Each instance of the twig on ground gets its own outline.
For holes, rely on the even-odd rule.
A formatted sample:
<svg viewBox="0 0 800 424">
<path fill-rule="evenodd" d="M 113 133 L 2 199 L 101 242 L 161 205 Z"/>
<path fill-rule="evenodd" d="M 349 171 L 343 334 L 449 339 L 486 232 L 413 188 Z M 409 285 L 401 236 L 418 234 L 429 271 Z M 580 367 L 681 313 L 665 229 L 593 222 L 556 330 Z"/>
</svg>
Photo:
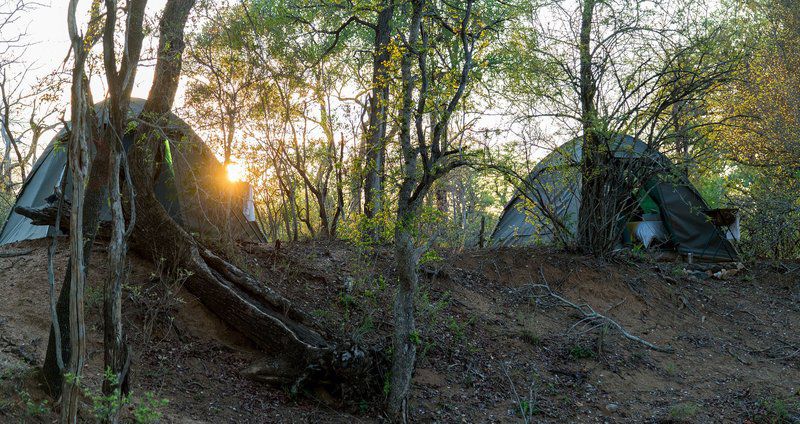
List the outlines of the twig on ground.
<svg viewBox="0 0 800 424">
<path fill-rule="evenodd" d="M 34 249 L 31 249 L 22 251 L 4 252 L 0 252 L 0 258 L 8 258 L 22 256 L 28 255 L 34 251 Z"/>
<path fill-rule="evenodd" d="M 734 346 L 730 343 L 726 343 L 724 347 L 725 347 L 726 352 L 738 361 L 744 365 L 751 365 L 751 363 L 743 359 L 733 351 Z"/>
<path fill-rule="evenodd" d="M 535 403 L 534 392 L 534 382 L 531 382 L 529 389 L 529 396 L 527 400 L 522 399 L 519 394 L 514 383 L 509 374 L 505 363 L 500 362 L 500 368 L 507 379 L 511 387 L 511 391 L 514 398 L 514 402 L 517 404 L 519 411 L 524 423 L 527 424 L 533 422 L 533 416 Z"/>
<path fill-rule="evenodd" d="M 782 359 L 790 359 L 800 354 L 800 348 L 789 354 L 784 356 Z"/>
<path fill-rule="evenodd" d="M 659 346 L 630 333 L 620 324 L 608 317 L 595 311 L 589 304 L 585 303 L 579 305 L 565 298 L 552 290 L 549 285 L 545 277 L 542 269 L 540 268 L 540 275 L 542 282 L 541 284 L 533 284 L 532 287 L 544 289 L 548 295 L 560 301 L 561 303 L 574 309 L 580 313 L 582 318 L 576 323 L 571 326 L 569 332 L 577 326 L 583 323 L 595 323 L 600 324 L 605 323 L 618 330 L 622 336 L 630 340 L 644 345 L 653 350 L 666 353 L 671 353 L 675 350 L 669 346 Z"/>
</svg>

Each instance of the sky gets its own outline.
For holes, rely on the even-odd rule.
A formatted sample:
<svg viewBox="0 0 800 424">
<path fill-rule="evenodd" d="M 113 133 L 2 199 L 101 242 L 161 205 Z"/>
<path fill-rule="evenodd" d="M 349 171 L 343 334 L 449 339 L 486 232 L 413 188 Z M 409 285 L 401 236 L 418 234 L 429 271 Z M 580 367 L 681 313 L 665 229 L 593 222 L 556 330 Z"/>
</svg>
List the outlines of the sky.
<svg viewBox="0 0 800 424">
<path fill-rule="evenodd" d="M 43 5 L 33 8 L 31 12 L 24 14 L 15 27 L 9 30 L 23 31 L 27 32 L 27 40 L 31 45 L 26 54 L 24 60 L 28 63 L 30 71 L 28 78 L 34 79 L 48 73 L 61 66 L 69 50 L 70 43 L 67 27 L 67 0 L 38 0 Z M 152 67 L 143 66 L 138 70 L 137 83 L 132 94 L 136 97 L 146 97 L 152 80 Z M 91 0 L 84 0 L 79 2 L 78 15 L 79 28 L 85 29 L 88 18 L 88 10 Z M 163 7 L 166 0 L 148 0 L 148 16 L 155 16 Z M 95 77 L 92 81 L 92 91 L 95 98 L 103 98 L 105 91 L 100 78 Z"/>
<path fill-rule="evenodd" d="M 67 27 L 67 16 L 68 0 L 24 0 L 30 3 L 37 3 L 37 6 L 31 6 L 29 10 L 19 15 L 18 19 L 11 24 L 0 29 L 0 40 L 7 40 L 19 34 L 25 34 L 21 44 L 28 45 L 21 57 L 22 64 L 9 68 L 9 76 L 25 75 L 22 81 L 22 87 L 32 87 L 38 79 L 60 69 L 69 73 L 71 68 L 63 69 L 64 61 L 69 52 L 70 42 Z M 145 61 L 141 63 L 137 70 L 136 82 L 132 93 L 133 97 L 146 98 L 153 78 L 153 65 Z M 94 75 L 91 79 L 91 88 L 94 99 L 104 99 L 106 92 L 104 75 Z M 79 0 L 77 14 L 80 31 L 85 30 L 88 22 L 90 0 Z M 147 16 L 151 18 L 158 15 L 167 0 L 148 0 Z M 69 86 L 65 86 L 62 92 L 62 102 L 66 115 L 64 119 L 69 120 Z M 0 2 L 0 13 L 7 11 L 17 0 Z M 42 135 L 42 140 L 49 140 L 57 133 L 58 127 Z M 182 104 L 183 84 L 179 89 L 177 102 Z M 145 41 L 145 49 L 151 44 L 158 41 L 151 38 Z M 39 149 L 44 149 L 47 143 L 40 143 Z"/>
</svg>

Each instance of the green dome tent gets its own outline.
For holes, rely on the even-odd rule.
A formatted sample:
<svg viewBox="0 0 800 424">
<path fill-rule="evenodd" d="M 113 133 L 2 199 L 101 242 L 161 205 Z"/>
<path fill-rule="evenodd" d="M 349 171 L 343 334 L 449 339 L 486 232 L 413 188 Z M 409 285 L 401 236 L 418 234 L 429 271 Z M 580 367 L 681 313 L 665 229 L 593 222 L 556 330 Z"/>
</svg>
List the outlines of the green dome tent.
<svg viewBox="0 0 800 424">
<path fill-rule="evenodd" d="M 692 184 L 683 176 L 674 171 L 674 166 L 666 156 L 648 147 L 646 143 L 629 136 L 616 138 L 609 146 L 615 158 L 638 160 L 649 170 L 647 179 L 640 184 L 635 184 L 636 190 L 630 196 L 642 211 L 641 221 L 650 228 L 658 229 L 666 246 L 670 246 L 682 254 L 692 254 L 695 258 L 714 261 L 738 261 L 738 253 L 728 238 L 729 234 L 713 223 L 708 214 L 708 205 Z M 539 162 L 526 179 L 525 193 L 518 191 L 505 208 L 490 238 L 491 245 L 498 246 L 526 245 L 540 243 L 570 242 L 576 233 L 581 194 L 580 183 L 581 139 L 575 139 L 559 147 Z"/>
<path fill-rule="evenodd" d="M 172 114 L 169 126 L 164 129 L 165 140 L 160 171 L 154 183 L 157 198 L 171 216 L 188 231 L 212 238 L 225 237 L 255 241 L 267 241 L 255 220 L 252 198 L 252 191 L 247 183 L 232 183 L 227 180 L 224 167 L 190 126 Z M 56 186 L 60 186 L 64 180 L 70 181 L 67 165 L 67 154 L 64 141 L 67 134 L 67 128 L 61 130 L 46 148 L 32 168 L 21 189 L 0 234 L 0 245 L 25 240 L 42 238 L 48 235 L 48 226 L 34 225 L 30 219 L 16 212 L 15 207 L 40 208 L 46 206 L 53 197 Z M 131 113 L 138 116 L 144 105 L 144 100 L 136 99 L 131 101 Z M 101 116 L 104 110 L 102 101 L 95 106 L 101 122 L 108 122 Z M 111 220 L 107 204 L 101 211 L 101 220 Z M 131 135 L 123 139 L 124 148 L 128 150 L 133 142 Z M 67 200 L 71 194 L 68 184 L 64 192 Z"/>
</svg>

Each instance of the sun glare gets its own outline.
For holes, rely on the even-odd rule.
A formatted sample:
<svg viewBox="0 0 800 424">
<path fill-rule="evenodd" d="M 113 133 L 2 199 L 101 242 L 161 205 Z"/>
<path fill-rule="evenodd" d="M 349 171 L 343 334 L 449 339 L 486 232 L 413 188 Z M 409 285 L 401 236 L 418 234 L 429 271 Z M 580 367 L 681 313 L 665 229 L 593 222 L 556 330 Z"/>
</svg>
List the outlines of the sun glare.
<svg viewBox="0 0 800 424">
<path fill-rule="evenodd" d="M 230 182 L 238 182 L 243 181 L 244 175 L 244 171 L 241 165 L 236 163 L 228 163 L 226 166 L 227 177 Z"/>
</svg>

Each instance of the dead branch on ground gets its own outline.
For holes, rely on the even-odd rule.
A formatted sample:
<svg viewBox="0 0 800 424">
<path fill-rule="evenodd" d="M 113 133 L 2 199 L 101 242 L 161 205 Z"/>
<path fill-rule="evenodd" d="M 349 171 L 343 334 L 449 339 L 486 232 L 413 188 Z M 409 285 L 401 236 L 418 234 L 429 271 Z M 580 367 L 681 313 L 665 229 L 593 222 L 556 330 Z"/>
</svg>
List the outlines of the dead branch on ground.
<svg viewBox="0 0 800 424">
<path fill-rule="evenodd" d="M 0 252 L 0 258 L 10 258 L 14 257 L 25 256 L 33 252 L 35 250 L 33 249 L 28 249 L 26 250 L 13 251 L 5 252 Z"/>
<path fill-rule="evenodd" d="M 552 290 L 547 281 L 541 268 L 540 269 L 541 284 L 533 284 L 531 288 L 538 289 L 544 289 L 547 295 L 557 300 L 566 306 L 570 307 L 579 312 L 582 318 L 570 328 L 571 329 L 580 324 L 595 324 L 595 328 L 604 325 L 608 325 L 618 330 L 622 336 L 629 340 L 639 343 L 653 350 L 666 353 L 671 353 L 675 350 L 669 346 L 659 346 L 630 333 L 620 324 L 614 320 L 594 310 L 588 303 L 578 304 L 567 299 Z"/>
</svg>

